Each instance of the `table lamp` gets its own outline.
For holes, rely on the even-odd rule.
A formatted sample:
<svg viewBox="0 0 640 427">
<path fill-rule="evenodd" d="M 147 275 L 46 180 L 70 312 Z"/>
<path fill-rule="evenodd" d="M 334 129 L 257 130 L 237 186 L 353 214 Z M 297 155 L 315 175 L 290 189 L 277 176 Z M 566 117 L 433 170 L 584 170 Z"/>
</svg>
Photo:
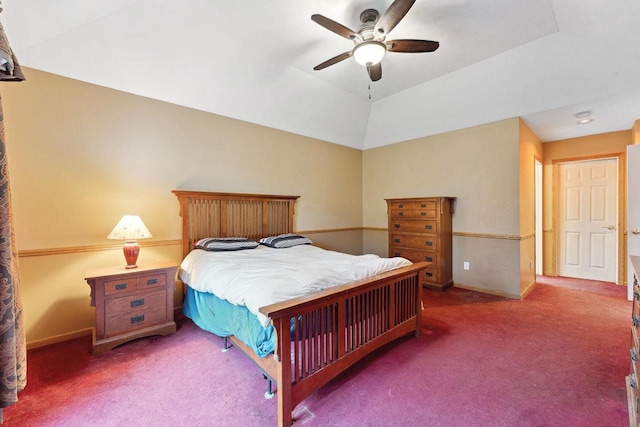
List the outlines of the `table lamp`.
<svg viewBox="0 0 640 427">
<path fill-rule="evenodd" d="M 129 269 L 137 267 L 136 262 L 139 254 L 140 248 L 136 240 L 139 239 L 153 237 L 138 215 L 124 215 L 106 239 L 126 240 L 123 249 L 124 255 L 127 263 L 126 268 Z"/>
</svg>

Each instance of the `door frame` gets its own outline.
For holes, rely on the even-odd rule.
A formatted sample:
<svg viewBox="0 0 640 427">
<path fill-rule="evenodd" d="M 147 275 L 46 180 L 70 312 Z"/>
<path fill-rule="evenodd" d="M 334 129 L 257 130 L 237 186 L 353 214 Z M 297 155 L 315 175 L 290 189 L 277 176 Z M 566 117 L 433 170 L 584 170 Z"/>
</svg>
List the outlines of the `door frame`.
<svg viewBox="0 0 640 427">
<path fill-rule="evenodd" d="M 551 263 L 553 270 L 553 276 L 558 276 L 558 256 L 559 246 L 558 226 L 557 219 L 560 215 L 559 190 L 560 185 L 559 168 L 559 163 L 564 163 L 581 162 L 594 160 L 617 159 L 618 189 L 618 217 L 616 226 L 618 235 L 618 242 L 616 250 L 617 254 L 617 283 L 622 284 L 626 283 L 626 238 L 625 234 L 626 226 L 626 174 L 625 153 L 616 153 L 556 159 L 552 161 L 553 174 L 552 201 L 553 205 L 552 214 L 552 229 L 553 249 Z"/>
<path fill-rule="evenodd" d="M 534 270 L 536 275 L 544 275 L 544 229 L 543 225 L 544 209 L 544 165 L 543 160 L 534 155 L 534 197 L 535 199 L 534 206 L 535 214 L 534 212 L 535 248 L 535 266 Z"/>
</svg>

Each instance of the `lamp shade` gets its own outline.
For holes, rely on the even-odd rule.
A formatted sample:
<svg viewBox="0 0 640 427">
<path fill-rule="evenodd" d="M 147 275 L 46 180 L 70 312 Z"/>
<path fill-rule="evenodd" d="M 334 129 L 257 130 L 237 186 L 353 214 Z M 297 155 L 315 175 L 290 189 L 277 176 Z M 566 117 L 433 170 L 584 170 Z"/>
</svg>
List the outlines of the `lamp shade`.
<svg viewBox="0 0 640 427">
<path fill-rule="evenodd" d="M 386 53 L 386 45 L 380 41 L 370 40 L 359 44 L 354 48 L 353 53 L 354 58 L 360 65 L 369 66 L 374 65 L 380 62 Z"/>
<path fill-rule="evenodd" d="M 108 236 L 107 239 L 124 240 L 134 240 L 153 237 L 149 231 L 139 216 L 135 215 L 124 215 Z"/>
</svg>

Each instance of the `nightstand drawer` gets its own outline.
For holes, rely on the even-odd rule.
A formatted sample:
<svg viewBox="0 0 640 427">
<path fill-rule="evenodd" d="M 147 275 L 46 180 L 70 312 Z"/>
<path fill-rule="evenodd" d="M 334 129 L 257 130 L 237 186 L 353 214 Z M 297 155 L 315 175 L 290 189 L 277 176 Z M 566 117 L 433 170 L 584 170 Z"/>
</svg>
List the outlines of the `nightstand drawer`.
<svg viewBox="0 0 640 427">
<path fill-rule="evenodd" d="M 162 307 L 166 307 L 166 290 L 163 289 L 149 293 L 136 293 L 129 295 L 105 300 L 105 316 L 108 318 L 117 314 L 143 310 L 151 308 Z"/>
<path fill-rule="evenodd" d="M 153 287 L 166 287 L 167 284 L 166 279 L 166 273 L 161 275 L 152 275 L 141 277 L 137 279 L 137 289 L 147 289 Z"/>
<path fill-rule="evenodd" d="M 125 293 L 135 291 L 137 287 L 137 279 L 133 278 L 120 278 L 122 279 L 106 281 L 104 283 L 104 291 L 105 295 L 111 295 L 119 293 Z"/>
<path fill-rule="evenodd" d="M 126 313 L 121 313 L 112 317 L 107 318 L 105 324 L 105 336 L 107 337 L 119 334 L 119 333 L 132 331 L 159 324 L 167 321 L 166 307 L 160 307 L 146 310 L 133 311 Z"/>
</svg>

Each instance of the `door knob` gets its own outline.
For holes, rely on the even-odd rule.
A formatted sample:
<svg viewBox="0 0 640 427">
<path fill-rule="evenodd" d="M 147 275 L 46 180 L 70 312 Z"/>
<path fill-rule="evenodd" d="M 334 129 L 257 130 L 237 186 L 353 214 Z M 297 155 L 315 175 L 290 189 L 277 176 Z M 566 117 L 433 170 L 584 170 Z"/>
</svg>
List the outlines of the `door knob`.
<svg viewBox="0 0 640 427">
<path fill-rule="evenodd" d="M 636 235 L 640 234 L 640 229 L 636 229 L 638 228 L 632 230 L 632 234 Z"/>
<path fill-rule="evenodd" d="M 609 230 L 614 230 L 615 228 L 615 226 L 613 225 L 607 225 L 609 226 L 604 226 L 601 228 L 605 228 Z"/>
</svg>

